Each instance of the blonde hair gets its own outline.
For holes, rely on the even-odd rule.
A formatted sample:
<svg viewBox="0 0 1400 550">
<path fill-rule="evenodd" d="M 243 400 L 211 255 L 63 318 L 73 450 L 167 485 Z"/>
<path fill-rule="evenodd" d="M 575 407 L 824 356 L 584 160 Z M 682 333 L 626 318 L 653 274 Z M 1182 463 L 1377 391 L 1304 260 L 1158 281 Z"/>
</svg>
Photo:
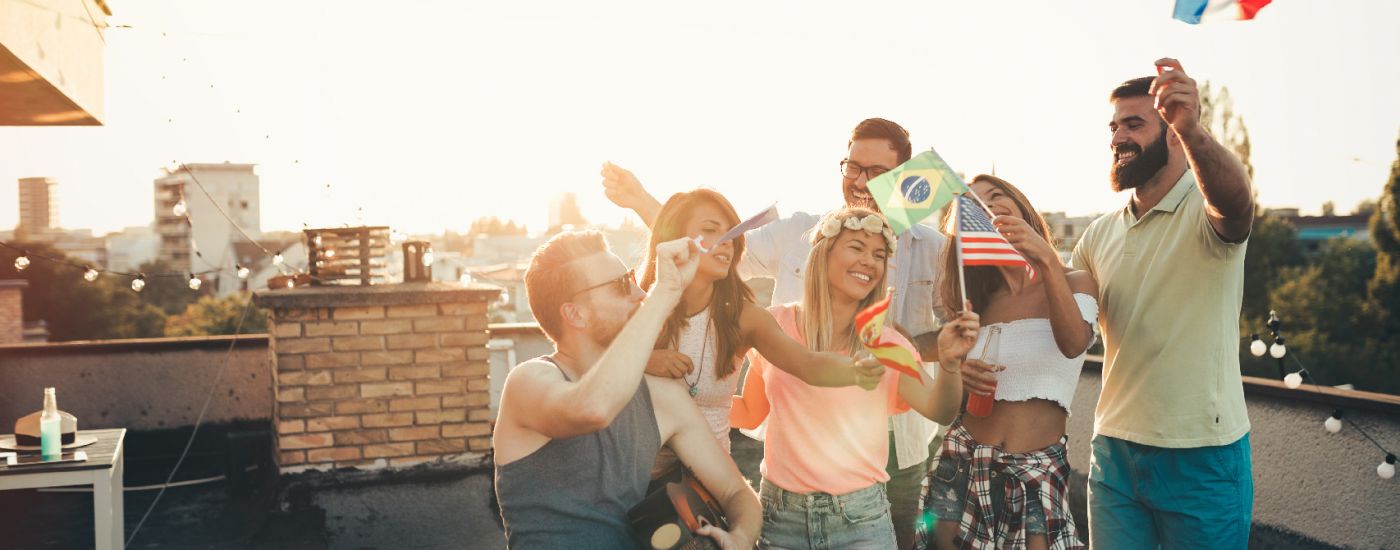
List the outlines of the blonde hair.
<svg viewBox="0 0 1400 550">
<path fill-rule="evenodd" d="M 851 229 L 847 224 L 847 220 L 853 218 L 860 222 L 873 215 L 881 221 L 881 234 L 889 231 L 888 224 L 880 214 L 868 209 L 859 207 L 848 207 L 825 215 L 813 233 L 811 251 L 806 264 L 801 326 L 808 349 L 819 352 L 840 350 L 853 351 L 859 348 L 859 340 L 854 326 L 846 336 L 833 334 L 834 319 L 830 285 L 827 273 L 829 256 L 841 234 L 851 231 L 864 231 L 864 229 Z M 857 311 L 862 310 L 882 298 L 885 287 L 887 269 L 881 269 L 879 277 L 872 291 L 857 304 Z M 886 241 L 886 254 L 893 254 L 892 233 L 887 233 Z M 830 228 L 834 222 L 840 229 L 831 234 Z M 843 345 L 837 345 L 838 338 L 843 341 Z"/>
</svg>

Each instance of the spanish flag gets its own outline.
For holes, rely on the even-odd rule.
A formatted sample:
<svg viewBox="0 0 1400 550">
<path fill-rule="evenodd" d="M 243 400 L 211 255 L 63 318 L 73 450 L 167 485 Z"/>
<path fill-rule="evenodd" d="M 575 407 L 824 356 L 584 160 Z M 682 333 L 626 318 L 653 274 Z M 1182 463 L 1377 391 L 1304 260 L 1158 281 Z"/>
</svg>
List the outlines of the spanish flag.
<svg viewBox="0 0 1400 550">
<path fill-rule="evenodd" d="M 899 166 L 869 181 L 867 186 L 883 214 L 896 234 L 901 234 L 931 215 L 950 202 L 955 195 L 967 192 L 969 188 L 936 152 L 931 149 L 915 156 Z"/>
<path fill-rule="evenodd" d="M 862 346 L 885 366 L 917 380 L 922 384 L 922 379 L 917 358 L 907 349 L 895 343 L 881 341 L 880 336 L 884 327 L 884 320 L 893 295 L 893 292 L 887 292 L 884 298 L 857 314 L 855 321 Z"/>
</svg>

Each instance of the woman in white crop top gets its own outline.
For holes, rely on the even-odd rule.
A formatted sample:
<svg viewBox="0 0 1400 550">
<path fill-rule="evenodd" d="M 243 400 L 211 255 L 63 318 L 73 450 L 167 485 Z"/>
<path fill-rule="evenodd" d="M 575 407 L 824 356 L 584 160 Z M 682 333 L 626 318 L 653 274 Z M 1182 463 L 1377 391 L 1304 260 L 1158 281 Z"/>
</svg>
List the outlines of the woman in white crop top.
<svg viewBox="0 0 1400 550">
<path fill-rule="evenodd" d="M 653 220 L 646 261 L 638 285 L 648 291 L 656 281 L 655 256 L 657 244 L 683 237 L 699 237 L 708 251 L 702 257 L 698 271 L 663 328 L 645 373 L 662 379 L 652 383 L 683 384 L 711 428 L 720 447 L 729 453 L 730 409 L 738 384 L 741 359 L 751 348 L 773 359 L 774 365 L 809 384 L 826 387 L 861 385 L 872 389 L 879 381 L 884 368 L 872 359 L 860 362 L 860 369 L 848 354 L 812 351 L 786 335 L 773 317 L 755 302 L 753 294 L 733 267 L 744 253 L 744 236 L 716 245 L 717 239 L 741 221 L 729 201 L 717 191 L 702 188 L 672 195 Z M 663 447 L 652 470 L 653 480 L 673 470 L 677 462 L 673 451 Z"/>
<path fill-rule="evenodd" d="M 985 418 L 964 414 L 950 426 L 937 463 L 931 467 L 922 503 L 926 517 L 937 517 L 933 525 L 920 526 L 918 548 L 1081 548 L 1068 507 L 1067 483 L 1069 470 L 1065 449 L 1067 417 L 1085 352 L 1093 342 L 1097 310 L 1097 285 L 1090 274 L 1065 267 L 1055 249 L 1048 225 L 1020 191 L 1006 181 L 981 174 L 969 186 L 990 209 L 996 229 L 1033 265 L 1034 276 L 1021 266 L 974 266 L 965 268 L 966 296 L 983 322 L 979 341 L 961 367 L 966 392 L 996 396 L 992 412 Z M 942 280 L 941 299 L 948 311 L 959 311 L 958 262 L 949 252 Z M 1001 327 L 996 366 L 978 361 L 990 328 Z"/>
</svg>

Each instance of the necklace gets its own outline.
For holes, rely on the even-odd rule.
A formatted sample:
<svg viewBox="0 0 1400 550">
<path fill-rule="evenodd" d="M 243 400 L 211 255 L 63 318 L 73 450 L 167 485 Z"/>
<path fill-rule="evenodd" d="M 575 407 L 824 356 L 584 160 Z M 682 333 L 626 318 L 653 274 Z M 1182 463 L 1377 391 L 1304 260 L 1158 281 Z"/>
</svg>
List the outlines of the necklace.
<svg viewBox="0 0 1400 550">
<path fill-rule="evenodd" d="M 711 324 L 708 315 L 705 321 L 706 323 L 699 363 L 696 380 L 692 383 L 687 376 L 683 378 L 689 388 L 689 394 L 694 399 L 698 394 L 698 384 L 702 377 L 709 340 L 709 336 Z"/>
</svg>

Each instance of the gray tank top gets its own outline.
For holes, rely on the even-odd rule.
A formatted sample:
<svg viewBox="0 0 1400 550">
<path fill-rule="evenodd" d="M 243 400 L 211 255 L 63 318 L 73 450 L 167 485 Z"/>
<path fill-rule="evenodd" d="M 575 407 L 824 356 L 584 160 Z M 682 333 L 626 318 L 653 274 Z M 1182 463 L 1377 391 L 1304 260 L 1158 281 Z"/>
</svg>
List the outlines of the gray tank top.
<svg viewBox="0 0 1400 550">
<path fill-rule="evenodd" d="M 661 446 L 660 434 L 645 377 L 631 399 L 609 426 L 598 432 L 561 439 L 553 439 L 532 453 L 511 463 L 495 466 L 495 482 L 508 548 L 527 549 L 579 548 L 638 548 L 630 534 L 626 519 L 628 510 L 644 499 L 652 465 Z M 550 356 L 539 358 L 559 368 Z M 561 367 L 560 372 L 572 382 Z"/>
</svg>

